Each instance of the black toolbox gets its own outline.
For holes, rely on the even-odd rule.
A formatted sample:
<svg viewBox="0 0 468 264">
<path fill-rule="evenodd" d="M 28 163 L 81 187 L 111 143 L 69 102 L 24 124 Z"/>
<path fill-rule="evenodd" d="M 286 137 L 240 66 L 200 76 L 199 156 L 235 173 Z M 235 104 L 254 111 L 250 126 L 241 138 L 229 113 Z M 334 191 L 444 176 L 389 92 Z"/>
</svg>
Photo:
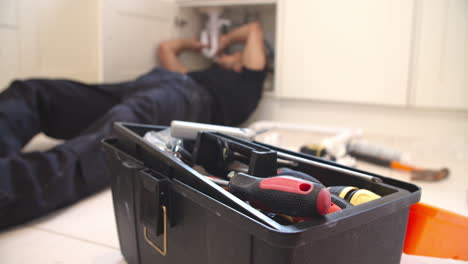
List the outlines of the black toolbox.
<svg viewBox="0 0 468 264">
<path fill-rule="evenodd" d="M 303 158 L 380 178 L 383 182 L 377 183 L 353 176 L 299 162 L 296 168 L 315 177 L 326 185 L 350 185 L 370 190 L 382 196 L 378 199 L 309 221 L 291 225 L 281 225 L 237 199 L 231 194 L 202 176 L 179 159 L 155 148 L 142 139 L 147 131 L 158 131 L 166 127 L 125 123 L 117 123 L 113 125 L 118 138 L 103 140 L 112 174 L 111 186 L 121 251 L 128 263 L 194 263 L 213 264 L 226 263 L 241 264 L 245 263 L 266 264 L 284 263 L 385 264 L 395 264 L 400 262 L 408 215 L 409 206 L 420 200 L 421 191 L 419 187 L 408 183 L 343 166 L 329 161 L 263 144 L 246 141 L 214 133 L 200 133 L 196 147 L 200 145 L 201 134 L 208 139 L 221 137 L 251 148 L 249 173 L 259 176 L 268 173 L 268 165 L 276 169 L 274 152 L 278 151 Z M 216 153 L 210 153 L 210 147 L 206 147 L 198 160 L 209 164 Z"/>
</svg>

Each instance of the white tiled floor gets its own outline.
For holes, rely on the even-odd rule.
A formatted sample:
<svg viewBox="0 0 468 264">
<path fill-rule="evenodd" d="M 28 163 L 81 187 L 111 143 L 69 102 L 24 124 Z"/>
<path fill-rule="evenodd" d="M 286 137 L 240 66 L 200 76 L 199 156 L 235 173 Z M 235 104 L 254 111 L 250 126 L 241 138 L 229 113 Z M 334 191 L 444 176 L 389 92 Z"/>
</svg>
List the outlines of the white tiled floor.
<svg viewBox="0 0 468 264">
<path fill-rule="evenodd" d="M 71 207 L 67 208 L 60 211 L 33 223 L 31 227 L 44 231 L 62 234 L 85 241 L 91 241 L 97 244 L 111 248 L 118 249 L 119 245 L 117 235 L 110 188 Z"/>
<path fill-rule="evenodd" d="M 0 257 L 1 263 L 15 264 L 30 263 L 75 263 L 79 264 L 84 263 L 125 263 L 118 249 L 98 244 L 86 239 L 72 238 L 67 234 L 45 231 L 32 227 L 23 227 L 1 234 L 0 237 Z M 85 228 L 82 226 L 77 226 L 77 228 Z"/>
<path fill-rule="evenodd" d="M 75 205 L 21 227 L 0 234 L 0 263 L 12 264 L 29 263 L 102 263 L 109 264 L 126 263 L 120 253 L 116 229 L 110 190 L 105 190 Z M 468 169 L 468 155 L 456 147 L 442 151 L 433 151 L 426 145 L 422 145 L 412 139 L 381 137 L 380 142 L 404 149 L 410 149 L 413 154 L 418 151 L 424 151 L 423 155 L 416 155 L 416 161 L 423 166 L 446 166 L 450 168 L 451 172 L 450 178 L 444 181 L 433 183 L 426 183 L 416 182 L 423 188 L 422 201 L 443 208 L 468 216 L 468 177 L 466 173 Z M 359 167 L 385 176 L 389 176 L 408 181 L 407 175 L 368 164 L 359 164 Z M 431 259 L 409 256 L 403 256 L 401 264 L 444 263 L 463 263 L 456 261 Z M 297 148 L 297 144 L 309 143 L 311 138 L 304 137 L 294 137 L 295 143 L 283 139 L 282 145 L 293 149 Z M 467 146 L 465 141 L 460 147 Z"/>
</svg>

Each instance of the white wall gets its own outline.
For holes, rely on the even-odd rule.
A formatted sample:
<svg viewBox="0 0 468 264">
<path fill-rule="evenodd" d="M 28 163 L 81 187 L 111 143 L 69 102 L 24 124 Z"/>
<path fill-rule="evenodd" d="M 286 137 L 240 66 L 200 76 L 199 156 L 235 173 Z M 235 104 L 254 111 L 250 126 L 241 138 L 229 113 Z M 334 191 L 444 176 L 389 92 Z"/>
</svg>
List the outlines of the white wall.
<svg viewBox="0 0 468 264">
<path fill-rule="evenodd" d="M 98 44 L 98 1 L 92 0 L 82 0 L 78 1 L 70 0 L 0 0 L 0 90 L 5 88 L 8 83 L 14 78 L 45 77 L 53 77 L 70 78 L 90 82 L 98 82 L 99 55 Z"/>
</svg>

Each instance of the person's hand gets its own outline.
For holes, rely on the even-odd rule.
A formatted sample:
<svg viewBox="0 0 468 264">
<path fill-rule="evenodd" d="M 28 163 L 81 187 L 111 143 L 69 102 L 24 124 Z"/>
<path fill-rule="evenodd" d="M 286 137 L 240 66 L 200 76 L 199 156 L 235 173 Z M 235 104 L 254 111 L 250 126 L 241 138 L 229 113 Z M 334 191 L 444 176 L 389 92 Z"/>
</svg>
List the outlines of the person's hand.
<svg viewBox="0 0 468 264">
<path fill-rule="evenodd" d="M 229 45 L 227 36 L 225 35 L 221 35 L 218 40 L 218 48 L 216 52 L 217 55 L 221 54 Z"/>
<path fill-rule="evenodd" d="M 193 51 L 200 52 L 204 47 L 205 49 L 206 45 L 204 45 L 197 39 L 192 39 L 190 40 L 189 41 L 189 45 L 188 43 L 189 47 L 188 48 Z"/>
<path fill-rule="evenodd" d="M 207 47 L 207 45 L 203 45 L 198 39 L 194 39 L 193 42 L 192 46 L 193 45 L 192 49 L 195 51 L 196 51 L 200 52 L 202 49 Z"/>
</svg>

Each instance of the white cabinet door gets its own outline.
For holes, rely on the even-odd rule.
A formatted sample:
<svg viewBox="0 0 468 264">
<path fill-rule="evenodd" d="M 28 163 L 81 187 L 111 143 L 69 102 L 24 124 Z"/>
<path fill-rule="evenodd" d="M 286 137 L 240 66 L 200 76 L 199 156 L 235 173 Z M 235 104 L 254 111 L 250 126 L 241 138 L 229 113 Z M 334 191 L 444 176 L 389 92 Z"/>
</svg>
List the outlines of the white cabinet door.
<svg viewBox="0 0 468 264">
<path fill-rule="evenodd" d="M 98 82 L 98 50 L 97 46 L 98 34 L 98 6 L 96 0 L 44 0 L 40 1 L 34 0 L 0 0 L 0 89 L 4 88 L 13 78 L 49 77 L 47 78 L 66 78 L 75 79 L 87 82 Z"/>
<path fill-rule="evenodd" d="M 416 39 L 414 73 L 414 94 L 411 99 L 411 103 L 416 106 L 461 109 L 468 109 L 468 0 L 425 0 L 417 3 L 420 10 L 418 22 L 419 26 L 418 34 Z"/>
<path fill-rule="evenodd" d="M 0 91 L 6 88 L 12 79 L 19 75 L 19 53 L 18 46 L 19 42 L 18 38 L 17 11 L 18 9 L 17 2 L 13 0 L 5 0 L 0 2 L 0 72 Z"/>
<path fill-rule="evenodd" d="M 19 2 L 21 6 L 20 23 L 21 37 L 23 42 L 36 42 L 37 69 L 40 76 L 72 78 L 90 82 L 98 81 L 99 55 L 99 51 L 97 46 L 98 36 L 98 6 L 95 0 L 48 0 L 44 1 L 24 0 Z M 34 9 L 33 13 L 36 17 L 36 21 L 27 19 L 26 14 L 32 11 L 26 9 Z M 24 48 L 22 48 L 21 55 L 24 55 Z M 31 45 L 31 43 L 25 43 L 22 45 Z M 26 27 L 31 28 L 25 32 Z"/>
<path fill-rule="evenodd" d="M 407 93 L 413 7 L 413 1 L 405 0 L 288 0 L 283 0 L 279 6 L 282 17 L 279 22 L 281 29 L 279 57 L 277 61 L 278 86 L 278 95 L 282 97 L 335 101 L 397 105 L 406 105 Z"/>
<path fill-rule="evenodd" d="M 268 4 L 272 4 L 276 3 L 277 0 L 176 0 L 176 1 L 179 6 L 188 7 L 214 6 L 219 6 L 240 5 L 247 5 Z"/>
<path fill-rule="evenodd" d="M 156 65 L 156 51 L 159 42 L 174 37 L 174 24 L 175 2 L 166 0 L 102 0 L 101 12 L 102 16 L 101 48 L 102 56 L 102 79 L 107 82 L 125 80 L 133 78 L 149 70 Z"/>
</svg>

